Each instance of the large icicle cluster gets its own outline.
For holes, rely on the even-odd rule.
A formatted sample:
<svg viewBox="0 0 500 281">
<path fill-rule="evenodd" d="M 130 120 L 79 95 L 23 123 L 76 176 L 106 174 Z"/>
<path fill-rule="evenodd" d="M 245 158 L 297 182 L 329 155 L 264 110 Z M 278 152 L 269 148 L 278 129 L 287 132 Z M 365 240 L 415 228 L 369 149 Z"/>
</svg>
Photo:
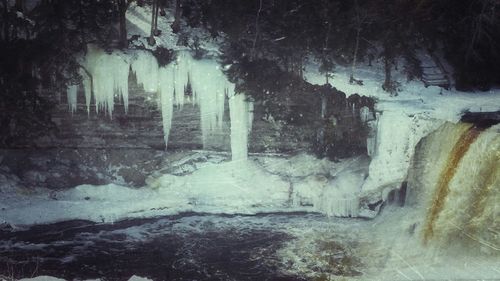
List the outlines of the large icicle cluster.
<svg viewBox="0 0 500 281">
<path fill-rule="evenodd" d="M 92 83 L 86 80 L 91 78 L 84 74 L 83 78 L 86 95 L 86 102 L 89 111 L 90 101 L 90 97 L 88 87 L 91 83 L 96 106 L 96 112 L 105 111 L 111 117 L 114 109 L 114 98 L 116 94 L 123 99 L 126 112 L 128 109 L 128 86 L 129 64 L 127 60 L 118 53 L 114 53 L 108 54 L 98 48 L 93 46 L 89 46 L 87 55 L 83 64 L 86 70 L 92 77 Z"/>
<path fill-rule="evenodd" d="M 211 60 L 206 60 L 192 61 L 191 57 L 190 60 L 193 62 L 189 64 L 191 66 L 189 71 L 192 90 L 194 97 L 200 108 L 201 124 L 204 146 L 207 142 L 207 138 L 210 133 L 221 129 L 223 122 L 225 94 L 227 89 L 232 96 L 235 87 L 229 82 L 217 63 Z"/>
<path fill-rule="evenodd" d="M 180 52 L 175 62 L 164 67 L 159 67 L 157 60 L 151 53 L 144 51 L 134 51 L 130 54 L 116 52 L 109 54 L 93 46 L 89 46 L 89 50 L 85 59 L 82 63 L 83 67 L 80 73 L 83 80 L 87 109 L 90 113 L 91 96 L 93 92 L 97 112 L 103 110 L 111 117 L 114 109 L 115 96 L 122 99 L 126 113 L 128 109 L 128 78 L 130 69 L 135 75 L 138 83 L 148 92 L 158 92 L 160 96 L 160 105 L 162 113 L 165 142 L 167 145 L 171 124 L 174 104 L 181 108 L 188 101 L 199 106 L 203 143 L 206 147 L 209 135 L 221 130 L 223 126 L 224 106 L 226 97 L 230 97 L 231 137 L 231 143 L 233 158 L 239 160 L 246 159 L 248 136 L 252 122 L 252 104 L 246 100 L 244 95 L 235 95 L 233 84 L 229 82 L 216 61 L 212 59 L 195 60 L 189 52 Z M 76 93 L 73 99 L 73 88 L 68 88 L 68 100 L 72 110 L 76 110 Z"/>
</svg>

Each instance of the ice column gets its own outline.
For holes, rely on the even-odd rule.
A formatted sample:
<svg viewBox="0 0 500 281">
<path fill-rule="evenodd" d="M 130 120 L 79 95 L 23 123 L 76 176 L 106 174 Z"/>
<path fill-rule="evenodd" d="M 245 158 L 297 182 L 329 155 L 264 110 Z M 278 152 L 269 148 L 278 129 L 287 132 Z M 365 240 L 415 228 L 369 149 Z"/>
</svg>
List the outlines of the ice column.
<svg viewBox="0 0 500 281">
<path fill-rule="evenodd" d="M 158 73 L 159 81 L 158 86 L 160 94 L 160 101 L 162 117 L 162 121 L 164 136 L 165 146 L 168 147 L 168 140 L 171 127 L 173 111 L 174 97 L 174 76 L 173 65 L 168 65 L 170 66 L 160 68 Z"/>
<path fill-rule="evenodd" d="M 69 109 L 73 115 L 77 108 L 77 92 L 78 86 L 76 85 L 69 85 L 67 89 L 67 98 Z"/>
<path fill-rule="evenodd" d="M 91 85 L 91 79 L 88 73 L 86 73 L 81 67 L 80 72 L 80 74 L 82 78 L 82 82 L 85 95 L 85 97 L 87 112 L 89 115 L 90 111 L 90 107 L 92 90 Z"/>
<path fill-rule="evenodd" d="M 244 94 L 234 94 L 234 86 L 228 89 L 231 126 L 231 145 L 232 161 L 243 161 L 247 159 L 248 153 L 248 136 L 250 132 L 253 119 L 253 107 L 251 103 L 247 101 Z"/>
</svg>

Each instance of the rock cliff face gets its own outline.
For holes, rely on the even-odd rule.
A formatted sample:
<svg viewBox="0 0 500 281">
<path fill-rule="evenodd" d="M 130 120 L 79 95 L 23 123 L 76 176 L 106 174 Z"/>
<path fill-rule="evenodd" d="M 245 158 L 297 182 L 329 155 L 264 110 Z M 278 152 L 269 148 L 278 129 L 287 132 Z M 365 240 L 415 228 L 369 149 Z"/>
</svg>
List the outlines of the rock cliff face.
<svg viewBox="0 0 500 281">
<path fill-rule="evenodd" d="M 76 110 L 73 114 L 69 108 L 66 94 L 52 95 L 45 95 L 46 99 L 54 104 L 48 112 L 51 124 L 42 129 L 42 133 L 32 136 L 11 138 L 0 147 L 3 157 L 0 166 L 18 177 L 21 183 L 29 187 L 66 188 L 80 184 L 100 184 L 112 182 L 127 185 L 142 186 L 147 176 L 164 164 L 165 157 L 179 152 L 200 149 L 230 152 L 230 127 L 229 112 L 226 99 L 223 127 L 210 134 L 204 148 L 200 123 L 200 108 L 187 101 L 182 107 L 174 106 L 172 121 L 167 151 L 164 143 L 161 113 L 159 107 L 159 99 L 156 93 L 146 93 L 136 82 L 135 75 L 131 75 L 129 81 L 129 107 L 126 115 L 123 103 L 115 98 L 115 108 L 112 119 L 103 112 L 96 113 L 94 100 L 91 102 L 90 113 L 86 108 L 83 89 L 78 89 Z M 249 153 L 269 152 L 294 153 L 301 151 L 315 152 L 324 157 L 333 154 L 343 157 L 366 153 L 366 125 L 361 113 L 361 108 L 369 104 L 373 107 L 373 102 L 360 101 L 358 97 L 346 99 L 344 95 L 332 89 L 326 94 L 317 89 L 302 94 L 310 103 L 288 102 L 285 107 L 296 117 L 288 121 L 273 119 L 274 113 L 265 111 L 262 103 L 256 102 L 254 108 L 254 119 L 249 139 Z M 30 126 L 36 126 L 39 130 L 41 125 L 27 124 L 25 129 L 30 130 Z M 325 95 L 322 106 L 321 95 Z"/>
</svg>

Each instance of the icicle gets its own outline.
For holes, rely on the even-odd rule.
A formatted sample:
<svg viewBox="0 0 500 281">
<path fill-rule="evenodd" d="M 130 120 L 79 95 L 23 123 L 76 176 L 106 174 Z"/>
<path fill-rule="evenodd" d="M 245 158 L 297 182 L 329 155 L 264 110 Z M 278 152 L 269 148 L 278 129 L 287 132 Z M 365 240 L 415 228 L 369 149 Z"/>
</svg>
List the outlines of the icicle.
<svg viewBox="0 0 500 281">
<path fill-rule="evenodd" d="M 108 56 L 102 56 L 93 70 L 92 74 L 94 78 L 93 83 L 93 91 L 95 99 L 96 105 L 96 112 L 102 110 L 106 112 L 111 116 L 114 108 L 114 94 L 115 84 L 112 78 L 113 74 L 110 71 L 109 66 L 111 62 Z"/>
<path fill-rule="evenodd" d="M 326 114 L 327 106 L 327 98 L 324 96 L 322 96 L 321 99 L 321 118 L 325 118 Z"/>
<path fill-rule="evenodd" d="M 82 78 L 82 83 L 85 95 L 85 99 L 87 111 L 88 114 L 90 114 L 90 110 L 91 96 L 92 91 L 91 84 L 92 86 L 91 79 L 87 73 L 82 69 L 80 69 L 80 74 Z"/>
<path fill-rule="evenodd" d="M 357 217 L 359 214 L 359 191 L 365 179 L 365 174 L 358 171 L 354 171 L 349 169 L 346 169 L 336 174 L 334 178 L 315 199 L 314 206 L 317 210 L 330 216 L 345 217 Z"/>
<path fill-rule="evenodd" d="M 248 111 L 247 128 L 248 134 L 250 134 L 252 130 L 253 126 L 254 110 L 254 106 L 253 102 L 246 101 L 245 103 L 246 103 Z M 246 97 L 245 98 L 246 100 Z"/>
<path fill-rule="evenodd" d="M 234 94 L 234 85 L 233 88 L 229 90 L 229 102 L 231 125 L 231 145 L 232 161 L 243 161 L 247 159 L 248 149 L 248 136 L 250 132 L 251 124 L 253 116 L 251 112 L 252 105 L 246 101 L 246 98 L 244 94 Z"/>
<path fill-rule="evenodd" d="M 129 66 L 128 62 L 116 53 L 108 54 L 104 52 L 96 47 L 89 45 L 89 51 L 86 57 L 85 66 L 92 76 L 93 80 L 93 91 L 96 104 L 96 113 L 100 110 L 105 110 L 111 117 L 114 109 L 114 96 L 116 92 L 124 101 L 126 111 L 128 107 L 128 80 Z"/>
<path fill-rule="evenodd" d="M 160 99 L 161 105 L 162 121 L 164 134 L 164 138 L 166 149 L 168 145 L 168 140 L 171 127 L 174 99 L 174 91 L 175 91 L 173 75 L 174 72 L 172 64 L 166 67 L 162 67 L 159 71 L 159 83 Z"/>
<path fill-rule="evenodd" d="M 122 68 L 117 69 L 114 79 L 114 87 L 115 93 L 117 93 L 122 100 L 124 105 L 124 109 L 125 113 L 128 113 L 129 97 L 128 76 L 129 78 L 129 68 L 130 68 L 128 64 L 122 64 Z"/>
<path fill-rule="evenodd" d="M 192 69 L 192 89 L 196 94 L 197 102 L 200 108 L 201 119 L 201 123 L 204 145 L 206 146 L 209 134 L 221 129 L 223 121 L 225 94 L 225 88 L 230 84 L 225 76 L 221 71 L 216 62 L 209 60 L 201 60 L 199 61 L 194 61 Z"/>
<path fill-rule="evenodd" d="M 175 85 L 175 94 L 174 99 L 177 106 L 182 107 L 184 103 L 184 94 L 185 96 L 184 88 L 188 82 L 188 77 L 191 67 L 192 59 L 191 55 L 187 52 L 182 52 L 178 54 L 177 59 L 175 63 L 174 81 Z"/>
<path fill-rule="evenodd" d="M 359 111 L 361 121 L 364 123 L 373 119 L 373 114 L 371 113 L 369 108 L 365 106 L 364 106 L 360 109 L 360 113 Z"/>
<path fill-rule="evenodd" d="M 145 91 L 150 92 L 157 92 L 158 88 L 158 71 L 159 67 L 156 59 L 150 52 L 136 52 L 136 57 L 133 61 L 131 65 L 132 70 L 135 74 L 137 78 L 137 83 L 142 84 Z"/>
<path fill-rule="evenodd" d="M 77 105 L 77 94 L 78 86 L 76 85 L 69 85 L 67 89 L 67 99 L 69 110 L 73 115 L 74 113 L 75 111 L 76 113 Z"/>
</svg>

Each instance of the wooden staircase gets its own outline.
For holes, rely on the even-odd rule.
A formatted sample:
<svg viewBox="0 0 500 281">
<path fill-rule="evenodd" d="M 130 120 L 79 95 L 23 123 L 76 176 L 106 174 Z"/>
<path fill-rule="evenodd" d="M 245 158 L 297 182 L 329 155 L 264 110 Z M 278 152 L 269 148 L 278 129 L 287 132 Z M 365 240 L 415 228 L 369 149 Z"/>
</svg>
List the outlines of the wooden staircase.
<svg viewBox="0 0 500 281">
<path fill-rule="evenodd" d="M 430 50 L 422 50 L 417 52 L 417 56 L 421 63 L 422 73 L 422 81 L 426 87 L 431 86 L 438 86 L 447 89 L 449 89 L 451 85 L 449 75 L 437 55 Z"/>
</svg>

